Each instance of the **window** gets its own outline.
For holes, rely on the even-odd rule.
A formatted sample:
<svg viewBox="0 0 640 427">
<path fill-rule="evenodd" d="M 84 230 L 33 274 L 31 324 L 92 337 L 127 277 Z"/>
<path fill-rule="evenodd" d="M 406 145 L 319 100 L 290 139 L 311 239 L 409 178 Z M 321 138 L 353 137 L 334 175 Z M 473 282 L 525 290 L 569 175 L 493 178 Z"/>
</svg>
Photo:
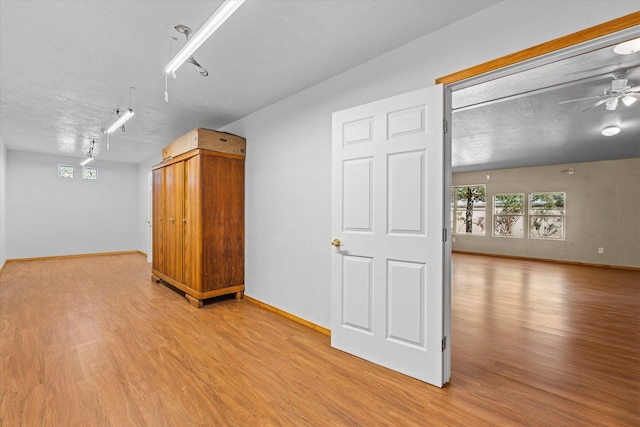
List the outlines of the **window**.
<svg viewBox="0 0 640 427">
<path fill-rule="evenodd" d="M 71 165 L 58 164 L 58 177 L 63 178 L 73 178 L 74 174 L 75 166 Z"/>
<path fill-rule="evenodd" d="M 498 194 L 494 195 L 493 204 L 494 208 L 493 227 L 493 235 L 504 237 L 524 237 L 524 232 L 525 194 Z"/>
<path fill-rule="evenodd" d="M 82 172 L 82 179 L 95 180 L 99 179 L 98 178 L 98 169 L 94 167 L 83 167 Z"/>
<path fill-rule="evenodd" d="M 486 190 L 484 185 L 477 185 L 473 186 L 458 186 L 452 187 L 452 201 L 454 202 L 452 208 L 452 218 L 455 222 L 454 233 L 478 234 L 485 235 L 485 227 L 486 205 L 485 198 Z"/>
<path fill-rule="evenodd" d="M 561 192 L 555 193 L 531 193 L 529 199 L 529 233 L 531 238 L 538 239 L 549 239 L 564 240 L 564 226 L 566 193 Z"/>
</svg>

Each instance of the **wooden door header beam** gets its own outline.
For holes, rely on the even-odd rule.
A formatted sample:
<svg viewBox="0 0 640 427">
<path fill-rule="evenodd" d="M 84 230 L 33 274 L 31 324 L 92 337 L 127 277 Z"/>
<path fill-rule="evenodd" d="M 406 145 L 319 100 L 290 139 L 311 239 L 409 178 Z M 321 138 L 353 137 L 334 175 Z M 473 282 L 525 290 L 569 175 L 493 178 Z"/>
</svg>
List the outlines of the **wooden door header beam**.
<svg viewBox="0 0 640 427">
<path fill-rule="evenodd" d="M 640 25 L 640 12 L 633 13 L 556 39 L 555 39 L 527 49 L 492 60 L 436 79 L 436 84 L 451 84 L 492 71 L 559 50 L 636 26 Z"/>
</svg>

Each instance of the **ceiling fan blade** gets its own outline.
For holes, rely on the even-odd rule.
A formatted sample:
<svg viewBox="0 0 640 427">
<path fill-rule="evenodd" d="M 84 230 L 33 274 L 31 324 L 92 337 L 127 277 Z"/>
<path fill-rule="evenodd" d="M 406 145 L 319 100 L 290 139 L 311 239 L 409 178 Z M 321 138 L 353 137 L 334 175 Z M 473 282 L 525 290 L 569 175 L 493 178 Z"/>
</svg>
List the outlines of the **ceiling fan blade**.
<svg viewBox="0 0 640 427">
<path fill-rule="evenodd" d="M 604 97 L 608 97 L 611 95 L 604 94 L 602 95 L 594 96 L 582 98 L 567 100 L 559 102 L 559 104 L 563 104 L 581 101 L 585 100 L 596 99 Z"/>
<path fill-rule="evenodd" d="M 585 112 L 589 110 L 593 109 L 605 103 L 607 103 L 606 102 L 608 98 L 599 101 L 592 105 L 580 111 L 581 112 Z"/>
<path fill-rule="evenodd" d="M 627 88 L 627 92 L 640 92 L 640 86 L 634 86 L 636 87 L 632 87 L 628 89 Z"/>
</svg>

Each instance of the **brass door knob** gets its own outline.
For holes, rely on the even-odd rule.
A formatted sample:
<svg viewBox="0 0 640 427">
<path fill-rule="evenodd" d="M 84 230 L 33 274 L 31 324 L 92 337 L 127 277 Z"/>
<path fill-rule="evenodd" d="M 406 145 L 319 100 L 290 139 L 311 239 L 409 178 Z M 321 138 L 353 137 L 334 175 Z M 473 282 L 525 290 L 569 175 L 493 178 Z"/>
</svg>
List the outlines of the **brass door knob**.
<svg viewBox="0 0 640 427">
<path fill-rule="evenodd" d="M 334 239 L 331 243 L 332 245 L 336 247 L 340 247 L 342 245 L 340 240 L 338 239 Z"/>
</svg>

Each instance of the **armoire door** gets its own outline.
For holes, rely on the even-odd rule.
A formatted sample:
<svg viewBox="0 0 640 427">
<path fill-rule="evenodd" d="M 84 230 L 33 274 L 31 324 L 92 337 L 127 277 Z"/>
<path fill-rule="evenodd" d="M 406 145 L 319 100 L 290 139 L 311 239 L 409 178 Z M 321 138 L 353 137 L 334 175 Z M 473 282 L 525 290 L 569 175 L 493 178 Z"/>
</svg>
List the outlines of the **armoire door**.
<svg viewBox="0 0 640 427">
<path fill-rule="evenodd" d="M 164 253 L 164 219 L 163 196 L 163 172 L 164 168 L 153 170 L 152 175 L 152 268 L 157 271 L 164 272 L 166 267 L 166 261 Z"/>
<path fill-rule="evenodd" d="M 164 257 L 166 261 L 165 270 L 166 275 L 175 280 L 181 282 L 183 278 L 183 212 L 184 190 L 184 162 L 177 162 L 163 168 L 164 178 L 164 239 Z"/>
<path fill-rule="evenodd" d="M 203 234 L 202 213 L 203 215 L 202 196 L 202 175 L 201 171 L 202 165 L 201 156 L 197 155 L 184 161 L 184 239 L 183 245 L 184 249 L 183 283 L 187 286 L 199 292 L 202 292 Z"/>
</svg>

